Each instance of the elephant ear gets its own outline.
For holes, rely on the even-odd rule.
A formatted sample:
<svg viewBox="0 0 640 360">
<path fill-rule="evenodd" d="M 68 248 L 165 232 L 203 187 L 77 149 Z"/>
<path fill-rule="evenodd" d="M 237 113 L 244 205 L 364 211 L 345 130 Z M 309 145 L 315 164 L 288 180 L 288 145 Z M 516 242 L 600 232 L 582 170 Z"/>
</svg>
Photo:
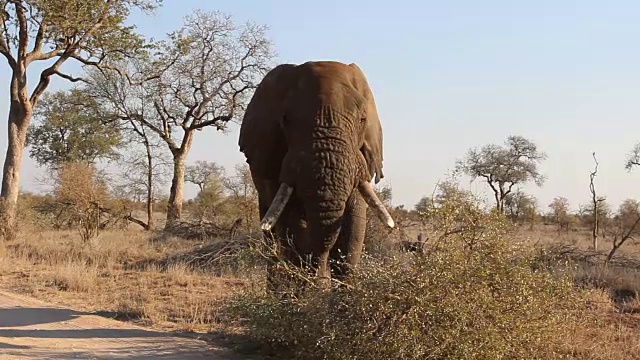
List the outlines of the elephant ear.
<svg viewBox="0 0 640 360">
<path fill-rule="evenodd" d="M 362 70 L 354 63 L 348 65 L 353 69 L 354 73 L 353 80 L 354 86 L 362 95 L 366 101 L 366 108 L 367 128 L 365 129 L 363 143 L 360 149 L 363 154 L 368 166 L 370 179 L 375 176 L 374 182 L 377 184 L 384 176 L 382 168 L 383 158 L 383 138 L 382 129 L 377 110 L 373 94 L 364 74 Z"/>
<path fill-rule="evenodd" d="M 292 83 L 293 75 L 296 65 L 290 64 L 281 64 L 268 72 L 258 86 L 247 107 L 241 126 L 238 144 L 241 152 L 245 153 L 246 161 L 250 166 L 253 173 L 268 178 L 277 178 L 279 174 L 282 160 L 286 153 L 287 147 L 284 135 L 280 124 L 285 112 L 285 99 Z"/>
</svg>

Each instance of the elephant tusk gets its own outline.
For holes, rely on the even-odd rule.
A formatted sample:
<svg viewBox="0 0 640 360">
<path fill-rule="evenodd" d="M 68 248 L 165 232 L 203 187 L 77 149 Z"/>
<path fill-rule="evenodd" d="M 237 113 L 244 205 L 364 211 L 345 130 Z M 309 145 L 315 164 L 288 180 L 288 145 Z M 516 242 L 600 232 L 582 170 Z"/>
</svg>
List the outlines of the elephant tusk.
<svg viewBox="0 0 640 360">
<path fill-rule="evenodd" d="M 367 181 L 363 181 L 359 183 L 358 188 L 359 191 L 367 203 L 372 209 L 376 214 L 381 221 L 386 224 L 390 228 L 395 228 L 395 223 L 391 216 L 382 202 L 375 193 L 371 184 Z"/>
<path fill-rule="evenodd" d="M 293 189 L 292 187 L 284 183 L 282 183 L 271 204 L 263 219 L 261 221 L 261 229 L 268 231 L 272 228 L 282 213 L 292 193 Z"/>
</svg>

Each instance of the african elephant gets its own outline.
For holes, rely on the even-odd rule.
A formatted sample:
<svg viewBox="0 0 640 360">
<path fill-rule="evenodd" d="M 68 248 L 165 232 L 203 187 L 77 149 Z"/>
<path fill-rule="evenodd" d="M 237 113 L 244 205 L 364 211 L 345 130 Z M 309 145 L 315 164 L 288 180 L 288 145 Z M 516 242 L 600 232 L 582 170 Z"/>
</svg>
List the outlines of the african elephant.
<svg viewBox="0 0 640 360">
<path fill-rule="evenodd" d="M 240 130 L 239 147 L 249 165 L 252 178 L 258 192 L 261 227 L 267 237 L 274 235 L 283 257 L 298 266 L 308 266 L 323 284 L 331 277 L 344 280 L 351 268 L 359 263 L 364 243 L 367 203 L 386 226 L 394 228 L 394 221 L 373 190 L 371 181 L 374 176 L 377 184 L 383 177 L 382 130 L 373 95 L 364 74 L 356 64 L 348 65 L 333 61 L 318 61 L 299 64 L 282 64 L 268 72 L 257 88 L 246 110 Z M 274 267 L 268 270 L 268 280 L 273 277 Z"/>
</svg>

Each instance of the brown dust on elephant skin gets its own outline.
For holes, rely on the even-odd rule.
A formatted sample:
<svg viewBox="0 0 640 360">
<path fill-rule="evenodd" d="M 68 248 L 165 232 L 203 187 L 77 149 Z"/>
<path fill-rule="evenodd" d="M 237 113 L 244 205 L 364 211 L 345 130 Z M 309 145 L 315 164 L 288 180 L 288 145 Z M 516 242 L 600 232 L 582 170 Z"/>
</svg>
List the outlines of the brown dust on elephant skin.
<svg viewBox="0 0 640 360">
<path fill-rule="evenodd" d="M 241 128 L 239 142 L 240 149 L 246 156 L 259 196 L 261 218 L 265 216 L 282 182 L 295 188 L 294 194 L 273 229 L 279 242 L 286 248 L 285 236 L 295 234 L 292 247 L 287 250 L 289 261 L 296 251 L 311 255 L 311 264 L 321 277 L 329 277 L 328 260 L 340 260 L 342 254 L 351 265 L 356 265 L 360 257 L 364 239 L 366 212 L 362 197 L 356 189 L 358 182 L 382 178 L 382 131 L 372 93 L 362 71 L 354 64 L 348 65 L 332 61 L 319 61 L 299 65 L 285 64 L 278 66 L 268 73 L 258 87 L 246 111 Z"/>
</svg>

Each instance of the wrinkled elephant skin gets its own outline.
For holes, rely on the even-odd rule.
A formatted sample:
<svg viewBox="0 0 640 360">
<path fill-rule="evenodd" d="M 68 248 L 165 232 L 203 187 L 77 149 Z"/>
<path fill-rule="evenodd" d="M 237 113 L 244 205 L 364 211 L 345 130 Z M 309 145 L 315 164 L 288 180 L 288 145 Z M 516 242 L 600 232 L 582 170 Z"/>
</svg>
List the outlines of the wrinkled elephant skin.
<svg viewBox="0 0 640 360">
<path fill-rule="evenodd" d="M 382 222 L 392 229 L 395 223 L 373 190 L 371 183 L 372 179 L 377 183 L 383 178 L 382 130 L 373 95 L 364 74 L 357 65 L 328 61 L 317 61 L 299 65 L 283 64 L 272 69 L 262 80 L 249 104 L 240 129 L 239 146 L 249 165 L 254 183 L 258 191 L 261 225 L 267 239 L 275 236 L 282 257 L 298 266 L 308 266 L 321 279 L 337 278 L 343 279 L 360 260 L 365 236 L 366 210 L 368 204 Z M 273 267 L 267 277 L 272 277 Z"/>
</svg>

